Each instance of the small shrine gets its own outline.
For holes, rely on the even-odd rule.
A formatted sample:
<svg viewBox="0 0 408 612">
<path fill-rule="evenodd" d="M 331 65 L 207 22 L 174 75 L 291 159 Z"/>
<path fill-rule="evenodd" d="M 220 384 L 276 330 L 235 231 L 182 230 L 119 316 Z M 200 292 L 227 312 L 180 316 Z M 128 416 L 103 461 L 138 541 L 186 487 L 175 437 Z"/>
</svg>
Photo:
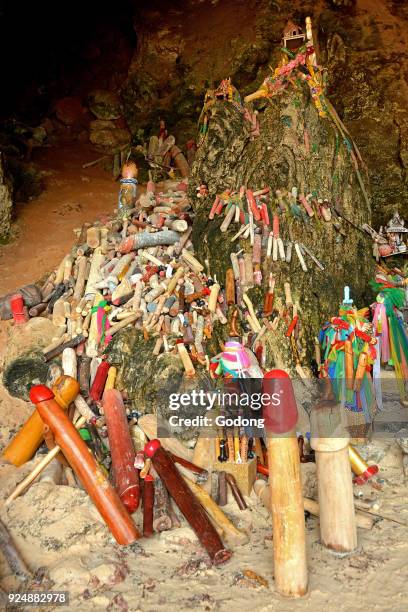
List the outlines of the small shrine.
<svg viewBox="0 0 408 612">
<path fill-rule="evenodd" d="M 400 252 L 405 252 L 407 248 L 406 244 L 404 242 L 404 238 L 407 238 L 404 234 L 408 233 L 408 228 L 405 227 L 405 222 L 396 211 L 393 217 L 388 223 L 385 231 L 388 235 L 390 244 L 394 244 Z"/>
<path fill-rule="evenodd" d="M 378 234 L 377 242 L 381 244 L 379 251 L 380 256 L 385 257 L 407 253 L 407 245 L 406 241 L 408 232 L 408 228 L 405 225 L 405 221 L 400 216 L 398 212 L 396 212 L 387 224 L 385 228 L 381 227 Z"/>
<path fill-rule="evenodd" d="M 283 32 L 283 46 L 291 51 L 295 51 L 301 47 L 305 43 L 306 37 L 301 27 L 297 25 L 290 21 L 288 21 Z"/>
</svg>

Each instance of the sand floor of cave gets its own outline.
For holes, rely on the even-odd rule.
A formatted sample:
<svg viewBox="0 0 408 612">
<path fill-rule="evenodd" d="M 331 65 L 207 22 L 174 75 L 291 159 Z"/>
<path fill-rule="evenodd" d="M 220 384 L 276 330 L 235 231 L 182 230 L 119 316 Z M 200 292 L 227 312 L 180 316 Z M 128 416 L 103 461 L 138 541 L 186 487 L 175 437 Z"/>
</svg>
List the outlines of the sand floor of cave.
<svg viewBox="0 0 408 612">
<path fill-rule="evenodd" d="M 44 173 L 45 190 L 36 198 L 27 203 L 20 203 L 16 205 L 13 237 L 10 243 L 0 248 L 0 295 L 16 289 L 22 285 L 37 281 L 56 267 L 61 260 L 71 249 L 75 239 L 73 229 L 79 227 L 85 222 L 91 222 L 98 217 L 112 213 L 116 206 L 118 187 L 111 174 L 100 164 L 83 170 L 82 165 L 100 157 L 101 153 L 96 151 L 89 145 L 76 144 L 40 149 L 36 150 L 33 160 Z"/>
</svg>

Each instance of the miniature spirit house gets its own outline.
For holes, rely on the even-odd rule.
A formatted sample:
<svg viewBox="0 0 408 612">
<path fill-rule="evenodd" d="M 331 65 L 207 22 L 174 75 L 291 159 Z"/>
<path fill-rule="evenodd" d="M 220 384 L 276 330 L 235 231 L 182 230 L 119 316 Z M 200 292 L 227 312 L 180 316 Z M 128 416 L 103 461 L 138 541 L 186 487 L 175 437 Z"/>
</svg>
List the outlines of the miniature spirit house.
<svg viewBox="0 0 408 612">
<path fill-rule="evenodd" d="M 407 238 L 408 228 L 405 227 L 405 222 L 399 215 L 397 211 L 392 218 L 388 223 L 385 230 L 389 244 L 392 248 L 394 253 L 406 253 L 407 247 L 405 243 L 405 239 Z"/>
<path fill-rule="evenodd" d="M 305 42 L 305 35 L 301 27 L 297 25 L 290 21 L 289 20 L 285 27 L 283 34 L 283 46 L 291 51 L 297 51 Z"/>
</svg>

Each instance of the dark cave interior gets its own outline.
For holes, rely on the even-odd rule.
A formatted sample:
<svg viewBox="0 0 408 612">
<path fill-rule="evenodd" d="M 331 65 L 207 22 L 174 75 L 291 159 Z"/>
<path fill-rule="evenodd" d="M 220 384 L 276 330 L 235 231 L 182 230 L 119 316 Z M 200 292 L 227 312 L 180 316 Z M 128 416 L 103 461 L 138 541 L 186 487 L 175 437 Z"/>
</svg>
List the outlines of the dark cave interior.
<svg viewBox="0 0 408 612">
<path fill-rule="evenodd" d="M 282 31 L 288 19 L 302 23 L 307 14 L 312 16 L 320 60 L 327 69 L 327 91 L 341 118 L 358 144 L 368 167 L 372 192 L 372 207 L 376 223 L 384 223 L 397 208 L 403 215 L 407 205 L 408 122 L 406 107 L 408 63 L 407 43 L 408 9 L 406 1 L 384 0 L 374 4 L 367 0 L 295 0 L 291 2 L 280 0 L 174 0 L 170 2 L 125 0 L 113 4 L 74 0 L 61 9 L 48 2 L 19 4 L 3 0 L 0 11 L 0 42 L 2 58 L 3 91 L 0 103 L 0 144 L 7 157 L 24 156 L 26 145 L 20 141 L 31 137 L 33 128 L 40 126 L 46 141 L 57 146 L 61 141 L 88 142 L 102 152 L 115 149 L 128 139 L 136 147 L 157 131 L 159 118 L 163 118 L 181 147 L 197 136 L 197 124 L 207 87 L 218 84 L 222 78 L 230 77 L 242 96 L 257 89 L 278 59 Z M 96 90 L 111 93 L 119 99 L 121 116 L 95 116 L 89 105 L 89 94 Z M 17 200 L 25 200 L 37 191 L 21 188 L 21 171 L 16 178 L 15 161 L 11 159 L 11 179 L 16 185 Z M 254 107 L 262 113 L 267 104 L 259 100 Z M 60 113 L 55 108 L 61 100 L 63 109 Z M 114 122 L 101 124 L 100 119 Z M 64 115 L 68 103 L 68 119 Z"/>
<path fill-rule="evenodd" d="M 49 2 L 34 3 L 28 2 L 21 4 L 5 0 L 0 10 L 0 46 L 2 58 L 3 90 L 1 101 L 1 115 L 3 119 L 11 116 L 29 121 L 36 121 L 49 112 L 53 99 L 69 95 L 82 95 L 92 87 L 110 87 L 113 77 L 117 80 L 116 85 L 125 78 L 132 55 L 136 47 L 136 36 L 133 24 L 135 3 L 124 0 L 114 4 L 74 0 L 65 5 L 63 11 Z"/>
</svg>

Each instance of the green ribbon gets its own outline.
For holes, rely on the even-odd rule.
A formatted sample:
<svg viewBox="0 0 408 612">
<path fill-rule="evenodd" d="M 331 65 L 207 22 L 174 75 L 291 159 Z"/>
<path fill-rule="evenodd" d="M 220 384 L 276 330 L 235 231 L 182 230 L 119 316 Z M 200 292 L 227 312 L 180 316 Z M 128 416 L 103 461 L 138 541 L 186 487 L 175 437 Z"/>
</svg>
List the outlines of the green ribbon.
<svg viewBox="0 0 408 612">
<path fill-rule="evenodd" d="M 99 341 L 99 344 L 103 344 L 106 336 L 106 327 L 107 315 L 106 310 L 102 319 L 102 330 L 101 337 Z M 106 300 L 102 300 L 95 306 L 91 307 L 91 312 L 92 314 L 97 312 L 99 308 L 103 308 L 104 309 L 107 305 L 108 307 L 108 302 Z"/>
<path fill-rule="evenodd" d="M 296 56 L 296 54 L 285 47 L 281 47 L 279 50 L 286 54 L 289 58 L 294 59 Z"/>
</svg>

